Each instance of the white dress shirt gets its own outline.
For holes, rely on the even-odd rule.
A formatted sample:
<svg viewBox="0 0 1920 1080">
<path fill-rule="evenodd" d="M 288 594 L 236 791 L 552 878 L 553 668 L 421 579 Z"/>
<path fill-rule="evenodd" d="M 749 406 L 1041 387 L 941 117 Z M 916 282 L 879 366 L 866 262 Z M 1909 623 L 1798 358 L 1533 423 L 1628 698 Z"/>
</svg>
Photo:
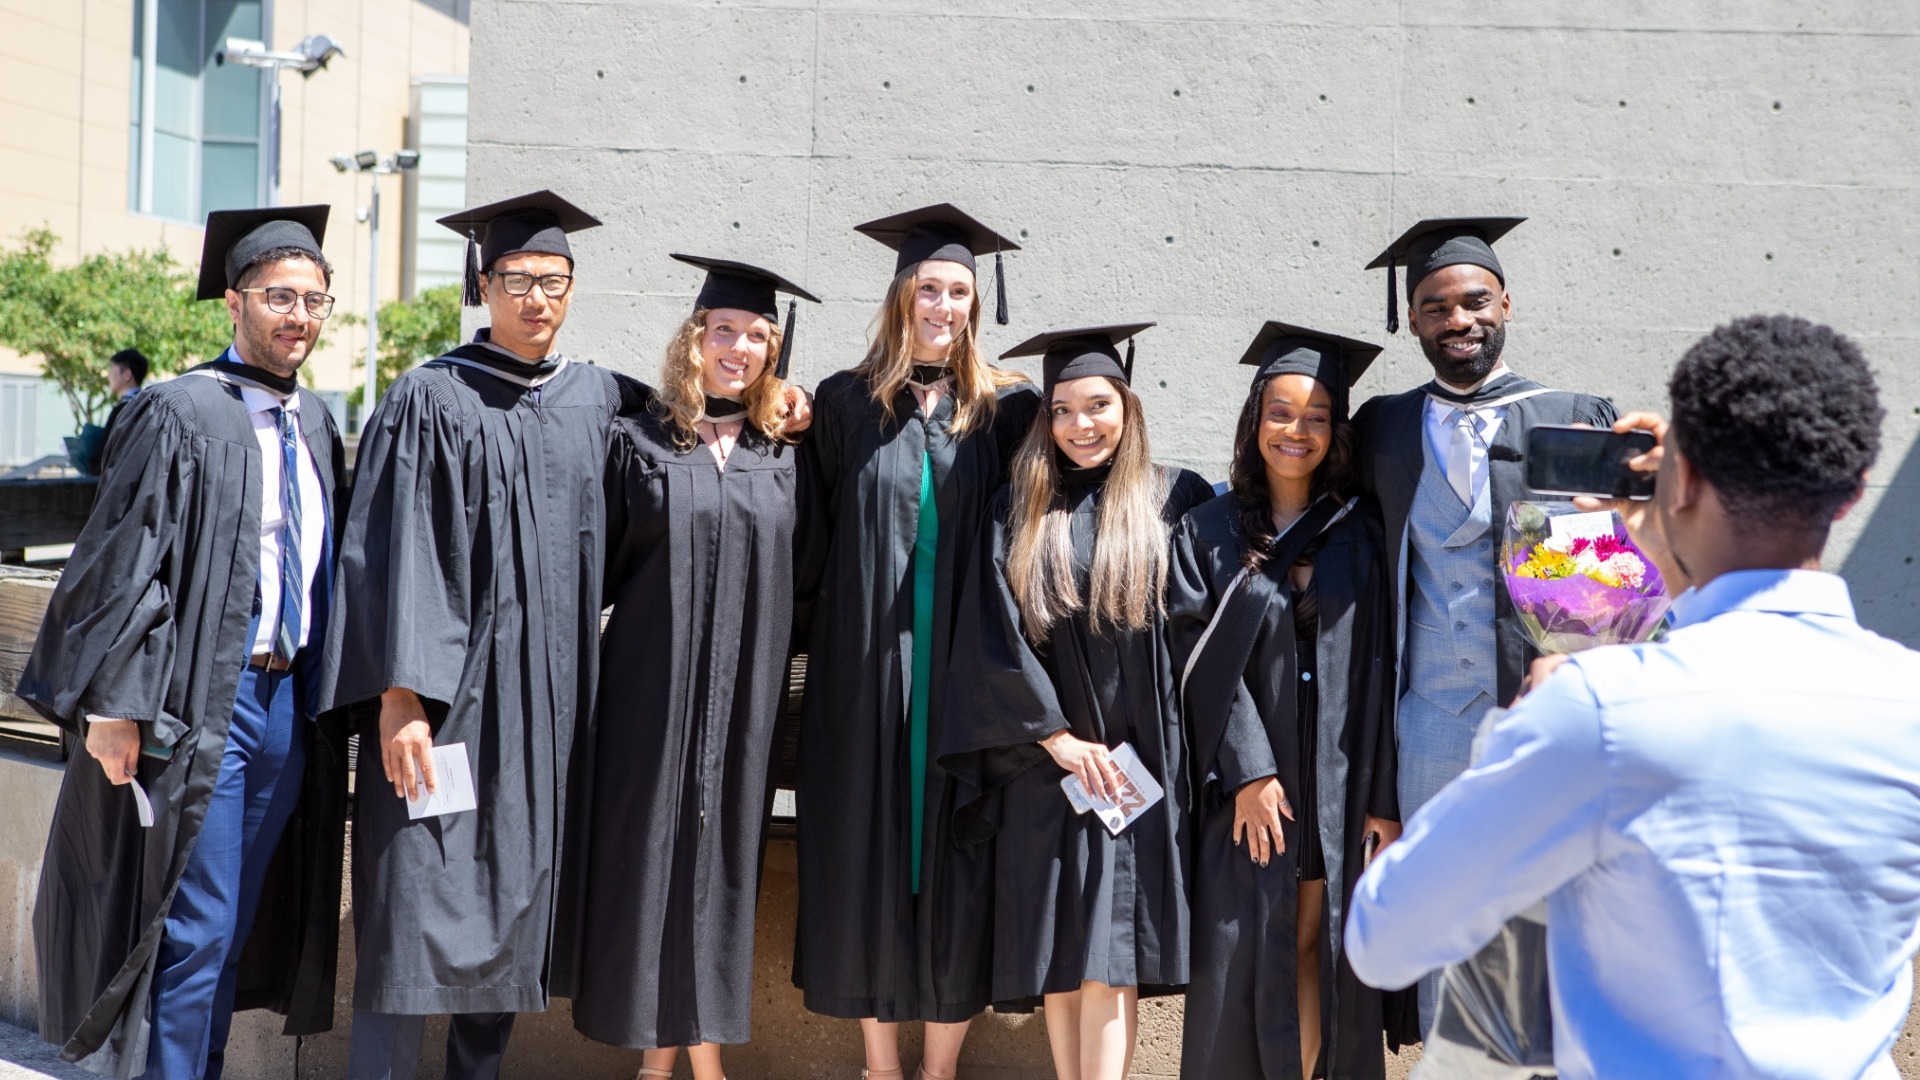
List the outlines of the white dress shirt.
<svg viewBox="0 0 1920 1080">
<path fill-rule="evenodd" d="M 1403 839 L 1373 863 L 1357 888 L 1345 936 L 1352 967 L 1369 984 L 1395 988 L 1475 953 L 1508 918 L 1547 898 L 1556 1063 L 1562 1078 L 1896 1077 L 1889 1051 L 1908 1016 L 1920 913 L 1920 655 L 1859 627 L 1843 580 L 1813 571 L 1749 571 L 1723 575 L 1675 602 L 1675 629 L 1663 644 L 1597 648 L 1577 655 L 1491 728 L 1481 760 L 1412 816 Z"/>
<path fill-rule="evenodd" d="M 312 623 L 311 586 L 322 557 L 327 513 L 325 499 L 311 452 L 299 428 L 299 396 L 297 392 L 283 403 L 267 391 L 245 386 L 239 388 L 263 457 L 260 544 L 259 590 L 262 607 L 251 650 L 253 654 L 273 651 L 280 600 L 280 537 L 286 521 L 282 498 L 282 452 L 273 410 L 284 407 L 293 418 L 296 431 L 298 479 L 302 512 L 300 546 L 303 593 L 310 600 L 302 606 L 299 645 L 306 646 Z"/>
<path fill-rule="evenodd" d="M 1493 442 L 1510 406 L 1501 405 L 1490 409 L 1480 410 L 1477 415 L 1482 441 L 1472 446 L 1472 498 L 1463 500 L 1471 508 L 1488 481 L 1489 471 L 1487 449 Z M 1429 452 L 1444 474 L 1449 463 L 1450 445 L 1455 424 L 1452 418 L 1455 408 L 1429 396 L 1425 414 L 1425 427 Z M 1460 392 L 1468 393 L 1509 372 L 1504 362 L 1500 363 L 1483 379 Z"/>
</svg>

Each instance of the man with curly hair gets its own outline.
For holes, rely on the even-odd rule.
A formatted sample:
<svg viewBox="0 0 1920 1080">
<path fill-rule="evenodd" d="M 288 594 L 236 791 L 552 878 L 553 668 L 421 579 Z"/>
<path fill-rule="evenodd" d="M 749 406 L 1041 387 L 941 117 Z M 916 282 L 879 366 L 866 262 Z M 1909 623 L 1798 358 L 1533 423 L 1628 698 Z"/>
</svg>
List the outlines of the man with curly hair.
<svg viewBox="0 0 1920 1080">
<path fill-rule="evenodd" d="M 1685 354 L 1670 380 L 1672 427 L 1650 414 L 1630 414 L 1615 430 L 1650 429 L 1664 444 L 1635 465 L 1659 470 L 1654 503 L 1618 507 L 1680 595 L 1667 640 L 1536 661 L 1530 693 L 1492 728 L 1483 760 L 1428 803 L 1363 878 L 1348 927 L 1349 957 L 1363 980 L 1390 988 L 1472 955 L 1511 917 L 1546 896 L 1555 1008 L 1555 1061 L 1560 1077 L 1896 1076 L 1889 1052 L 1908 1015 L 1920 893 L 1920 655 L 1858 626 L 1846 582 L 1819 569 L 1830 525 L 1858 501 L 1879 448 L 1882 411 L 1868 365 L 1855 343 L 1826 327 L 1784 316 L 1747 318 L 1715 330 Z"/>
</svg>

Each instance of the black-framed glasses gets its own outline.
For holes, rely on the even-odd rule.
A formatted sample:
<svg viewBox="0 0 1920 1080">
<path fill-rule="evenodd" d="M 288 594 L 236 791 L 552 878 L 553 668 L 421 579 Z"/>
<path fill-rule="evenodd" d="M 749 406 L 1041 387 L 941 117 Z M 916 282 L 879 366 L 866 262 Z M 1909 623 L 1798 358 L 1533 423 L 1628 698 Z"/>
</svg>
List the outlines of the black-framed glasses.
<svg viewBox="0 0 1920 1080">
<path fill-rule="evenodd" d="M 266 303 L 270 310 L 283 314 L 290 313 L 297 302 L 303 303 L 307 314 L 315 319 L 323 320 L 329 317 L 335 301 L 333 296 L 318 291 L 303 293 L 288 287 L 258 287 L 238 290 L 243 293 L 264 293 Z"/>
<path fill-rule="evenodd" d="M 556 299 L 566 295 L 570 288 L 573 277 L 569 274 L 534 275 L 521 272 L 492 272 L 491 276 L 500 280 L 506 292 L 512 296 L 526 296 L 537 283 L 544 296 Z"/>
</svg>

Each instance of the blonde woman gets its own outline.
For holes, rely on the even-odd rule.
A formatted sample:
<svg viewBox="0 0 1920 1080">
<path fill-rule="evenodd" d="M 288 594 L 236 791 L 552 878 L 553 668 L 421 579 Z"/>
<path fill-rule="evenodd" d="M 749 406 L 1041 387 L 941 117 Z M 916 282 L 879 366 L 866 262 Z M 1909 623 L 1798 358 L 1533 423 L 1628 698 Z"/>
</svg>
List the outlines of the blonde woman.
<svg viewBox="0 0 1920 1080">
<path fill-rule="evenodd" d="M 1163 632 L 1170 529 L 1188 509 L 1214 497 L 1211 486 L 1197 474 L 1152 463 L 1142 403 L 1130 387 L 1132 348 L 1124 364 L 1115 347 L 1151 323 L 1042 334 L 1002 356 L 1043 355 L 1045 412 L 1032 424 L 1014 460 L 1011 484 L 996 497 L 966 585 L 954 648 L 941 762 L 960 779 L 965 797 L 954 826 L 961 843 L 986 846 L 996 858 L 992 997 L 1002 1006 L 1042 1002 L 1057 1072 L 1063 1080 L 1122 1080 L 1131 1060 L 1138 995 L 1171 992 L 1188 980 L 1186 882 L 1188 790 L 1173 668 Z M 1166 793 L 1115 836 L 1097 815 L 1077 814 L 1060 785 L 1070 775 L 1096 795 L 1117 801 L 1124 782 L 1113 756 L 1124 744 Z"/>
<path fill-rule="evenodd" d="M 813 603 L 799 752 L 798 805 L 799 912 L 794 979 L 814 1013 L 862 1020 L 868 1078 L 899 1080 L 898 1024 L 926 1021 L 922 1074 L 932 1080 L 953 1077 L 969 1020 L 988 1004 L 990 862 L 956 849 L 948 832 L 955 793 L 932 757 L 943 721 L 943 692 L 960 572 L 969 565 L 986 505 L 1003 482 L 1010 451 L 1036 412 L 1037 396 L 1021 375 L 991 367 L 980 349 L 981 300 L 974 260 L 1016 246 L 953 207 L 941 204 L 858 227 L 899 253 L 864 361 L 820 383 L 804 457 L 819 494 L 805 549 Z"/>
<path fill-rule="evenodd" d="M 777 326 L 777 291 L 815 298 L 775 274 L 745 264 L 675 255 L 709 272 L 691 315 L 673 335 L 652 409 L 615 425 L 605 476 L 607 515 L 605 602 L 614 608 L 604 635 L 595 721 L 580 735 L 556 967 L 556 993 L 573 998 L 574 1027 L 596 1041 L 645 1050 L 640 1076 L 670 1077 L 678 1047 L 688 1047 L 696 1080 L 722 1080 L 719 1045 L 749 1039 L 755 915 L 773 733 L 781 709 L 793 614 L 793 546 L 798 510 L 796 448 L 783 437 L 785 359 L 793 344 Z"/>
</svg>

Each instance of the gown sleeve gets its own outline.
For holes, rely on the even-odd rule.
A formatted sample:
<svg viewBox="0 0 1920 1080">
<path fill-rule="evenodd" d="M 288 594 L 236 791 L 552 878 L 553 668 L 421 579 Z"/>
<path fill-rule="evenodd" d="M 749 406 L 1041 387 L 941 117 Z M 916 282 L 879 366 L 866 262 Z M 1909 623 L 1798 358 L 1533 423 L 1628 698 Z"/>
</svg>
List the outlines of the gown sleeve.
<svg viewBox="0 0 1920 1080">
<path fill-rule="evenodd" d="M 1005 577 L 1008 491 L 1002 489 L 992 507 L 957 609 L 938 764 L 961 781 L 963 794 L 955 816 L 956 836 L 965 843 L 989 838 L 998 828 L 995 793 L 1024 771 L 1050 757 L 1038 741 L 1068 727 L 1050 673 L 1022 630 L 1020 611 Z"/>
<path fill-rule="evenodd" d="M 1278 765 L 1261 716 L 1244 680 L 1239 681 L 1223 722 L 1212 722 L 1212 718 L 1193 716 L 1186 725 L 1194 744 L 1189 748 L 1197 787 L 1215 781 L 1228 794 L 1250 781 L 1278 773 Z M 1170 648 L 1181 681 L 1183 709 L 1186 704 L 1184 672 L 1221 599 L 1214 594 L 1214 574 L 1208 545 L 1191 515 L 1175 530 L 1168 579 L 1168 628 Z"/>
<path fill-rule="evenodd" d="M 836 512 L 835 498 L 846 418 L 840 395 L 832 385 L 823 384 L 813 403 L 813 420 L 796 449 L 796 513 L 794 535 L 794 607 L 793 652 L 806 650 L 816 598 L 829 560 Z"/>
<path fill-rule="evenodd" d="M 54 592 L 17 693 L 51 721 L 84 738 L 83 713 L 154 724 L 153 741 L 169 746 L 187 729 L 183 721 L 165 715 L 164 703 L 176 659 L 173 585 L 168 573 L 196 497 L 195 447 L 176 405 L 155 394 L 138 395 L 122 415 L 107 449 L 94 507 Z"/>
<path fill-rule="evenodd" d="M 359 451 L 353 501 L 338 560 L 335 609 L 329 623 L 329 677 L 322 709 L 376 698 L 389 687 L 403 687 L 442 705 L 451 702 L 467 659 L 474 552 L 471 541 L 473 507 L 468 500 L 468 453 L 481 454 L 478 435 L 470 439 L 452 403 L 430 382 L 440 373 L 425 370 L 401 381 L 377 407 Z"/>
</svg>

